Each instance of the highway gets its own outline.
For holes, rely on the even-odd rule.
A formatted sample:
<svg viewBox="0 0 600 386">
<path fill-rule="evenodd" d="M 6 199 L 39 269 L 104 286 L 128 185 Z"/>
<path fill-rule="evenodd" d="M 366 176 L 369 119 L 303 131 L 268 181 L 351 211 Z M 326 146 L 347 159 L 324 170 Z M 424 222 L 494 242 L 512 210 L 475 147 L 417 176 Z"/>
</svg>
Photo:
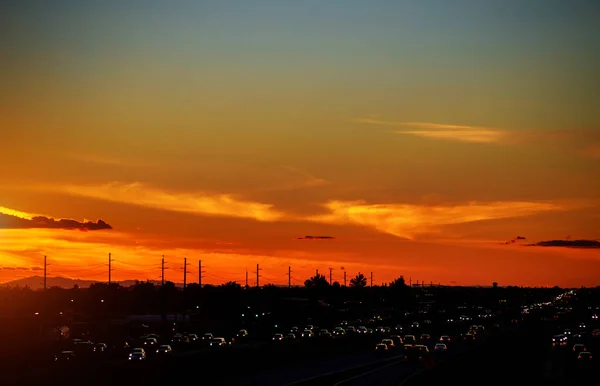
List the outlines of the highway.
<svg viewBox="0 0 600 386">
<path fill-rule="evenodd" d="M 365 353 L 302 363 L 295 363 L 272 370 L 263 372 L 258 372 L 253 375 L 248 374 L 216 384 L 220 386 L 253 386 L 257 385 L 266 386 L 328 386 L 337 385 L 341 386 L 372 385 L 391 385 L 396 386 L 406 378 L 423 368 L 421 364 L 410 363 L 405 360 L 401 351 L 393 355 L 385 357 L 378 356 L 373 350 Z M 447 355 L 434 357 L 434 362 L 439 363 L 464 351 L 467 347 L 461 342 L 451 347 Z"/>
</svg>

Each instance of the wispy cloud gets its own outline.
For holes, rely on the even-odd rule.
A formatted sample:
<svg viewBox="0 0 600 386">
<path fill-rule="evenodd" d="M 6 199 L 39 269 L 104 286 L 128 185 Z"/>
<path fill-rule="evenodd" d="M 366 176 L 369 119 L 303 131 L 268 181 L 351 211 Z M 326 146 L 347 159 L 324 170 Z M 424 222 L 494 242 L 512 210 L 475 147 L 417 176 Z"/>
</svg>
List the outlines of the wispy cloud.
<svg viewBox="0 0 600 386">
<path fill-rule="evenodd" d="M 110 225 L 102 220 L 97 220 L 96 222 L 88 221 L 79 221 L 71 219 L 56 219 L 46 216 L 29 214 L 0 206 L 0 229 L 26 229 L 41 228 L 58 229 L 75 230 L 88 231 L 113 229 Z"/>
<path fill-rule="evenodd" d="M 323 215 L 313 216 L 308 220 L 332 224 L 349 224 L 370 227 L 384 233 L 391 234 L 402 238 L 413 239 L 421 235 L 441 232 L 443 226 L 479 221 L 534 215 L 539 213 L 564 209 L 562 206 L 550 203 L 540 202 L 491 202 L 487 203 L 473 202 L 456 205 L 437 205 L 433 206 L 406 204 L 369 204 L 363 201 L 331 201 L 323 206 L 330 212 Z"/>
<path fill-rule="evenodd" d="M 393 130 L 392 132 L 398 134 L 414 135 L 427 138 L 478 143 L 489 143 L 498 142 L 505 138 L 506 133 L 502 130 L 485 127 L 434 123 L 424 122 L 401 122 L 387 121 L 365 118 L 355 120 L 358 122 L 366 124 L 400 127 L 407 128 L 400 130 Z"/>
<path fill-rule="evenodd" d="M 312 236 L 308 235 L 308 236 L 299 237 L 294 240 L 332 240 L 336 238 L 332 236 Z"/>
<path fill-rule="evenodd" d="M 277 221 L 284 215 L 273 208 L 273 205 L 237 199 L 234 195 L 226 194 L 192 193 L 170 192 L 136 182 L 130 183 L 113 182 L 108 184 L 98 185 L 69 185 L 49 188 L 73 195 L 146 207 L 171 211 L 202 215 L 223 216 L 254 219 L 260 221 Z"/>
<path fill-rule="evenodd" d="M 107 156 L 103 156 L 92 154 L 75 154 L 71 155 L 67 155 L 70 159 L 81 162 L 122 167 L 135 167 L 150 166 L 150 164 L 145 162 L 141 162 L 127 159 Z"/>
<path fill-rule="evenodd" d="M 291 187 L 296 188 L 305 187 L 305 188 L 322 186 L 327 185 L 330 183 L 328 180 L 321 178 L 315 176 L 305 171 L 292 166 L 286 165 L 282 165 L 282 168 L 294 174 L 299 177 L 300 177 L 300 181 L 296 184 L 292 184 Z"/>
</svg>

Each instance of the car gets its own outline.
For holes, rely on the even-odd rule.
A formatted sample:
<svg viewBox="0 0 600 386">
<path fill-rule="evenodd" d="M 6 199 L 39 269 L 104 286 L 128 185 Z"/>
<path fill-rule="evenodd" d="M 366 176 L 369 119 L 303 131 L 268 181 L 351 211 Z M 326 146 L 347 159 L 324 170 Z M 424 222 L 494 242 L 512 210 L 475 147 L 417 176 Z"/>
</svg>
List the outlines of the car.
<svg viewBox="0 0 600 386">
<path fill-rule="evenodd" d="M 294 340 L 296 339 L 296 335 L 293 333 L 288 333 L 287 335 L 286 333 L 285 340 L 292 341 L 290 340 Z"/>
<path fill-rule="evenodd" d="M 312 338 L 314 335 L 313 331 L 309 329 L 305 329 L 302 333 L 301 337 L 302 336 L 304 338 Z"/>
<path fill-rule="evenodd" d="M 420 339 L 422 341 L 427 341 L 431 339 L 431 336 L 428 334 L 421 334 Z"/>
<path fill-rule="evenodd" d="M 128 359 L 131 361 L 139 361 L 146 360 L 147 356 L 146 355 L 146 351 L 142 348 L 134 348 L 132 352 L 129 355 Z"/>
<path fill-rule="evenodd" d="M 377 343 L 375 347 L 375 351 L 380 354 L 384 354 L 388 352 L 389 349 L 387 345 L 382 343 Z"/>
<path fill-rule="evenodd" d="M 196 334 L 189 334 L 188 337 L 191 343 L 192 342 L 196 342 L 200 339 L 198 335 Z"/>
<path fill-rule="evenodd" d="M 345 331 L 342 327 L 336 327 L 333 331 L 333 335 L 339 337 L 344 336 L 346 332 Z"/>
<path fill-rule="evenodd" d="M 434 347 L 434 352 L 445 352 L 447 351 L 447 347 L 446 344 L 442 343 L 437 343 Z"/>
<path fill-rule="evenodd" d="M 385 344 L 390 350 L 395 348 L 395 344 L 393 340 L 389 338 L 385 338 L 387 339 L 381 339 L 383 340 L 379 343 Z"/>
<path fill-rule="evenodd" d="M 56 362 L 63 363 L 67 362 L 71 362 L 75 360 L 76 356 L 74 351 L 61 351 L 59 354 L 55 355 L 54 360 Z"/>
<path fill-rule="evenodd" d="M 152 338 L 146 338 L 143 343 L 144 346 L 156 346 L 158 343 L 156 338 L 150 337 Z"/>
<path fill-rule="evenodd" d="M 580 361 L 591 361 L 593 358 L 590 352 L 580 352 L 577 357 L 577 360 Z"/>
<path fill-rule="evenodd" d="M 393 335 L 390 337 L 396 346 L 399 346 L 403 344 L 403 340 L 401 336 L 399 335 Z"/>
<path fill-rule="evenodd" d="M 448 335 L 441 335 L 439 341 L 445 343 L 447 343 L 451 341 L 451 337 Z"/>
<path fill-rule="evenodd" d="M 368 334 L 368 330 L 366 326 L 360 326 L 357 328 L 357 332 L 360 334 Z"/>
<path fill-rule="evenodd" d="M 347 334 L 351 334 L 356 333 L 356 328 L 353 326 L 347 326 L 345 331 L 346 331 Z"/>
<path fill-rule="evenodd" d="M 409 345 L 413 345 L 416 343 L 416 339 L 414 335 L 405 335 L 403 339 L 404 344 L 405 346 Z"/>
<path fill-rule="evenodd" d="M 333 338 L 333 336 L 329 331 L 325 330 L 326 331 L 321 330 L 318 335 L 319 338 L 322 339 L 328 339 Z"/>
<path fill-rule="evenodd" d="M 555 344 L 565 343 L 567 340 L 567 336 L 564 334 L 557 334 L 552 337 L 552 343 Z"/>
<path fill-rule="evenodd" d="M 413 345 L 411 346 L 405 347 L 405 358 L 409 361 L 422 361 L 428 359 L 430 352 L 427 346 L 423 345 Z"/>
<path fill-rule="evenodd" d="M 157 354 L 162 355 L 170 355 L 172 352 L 172 347 L 169 345 L 161 345 L 157 348 L 156 352 Z"/>
<path fill-rule="evenodd" d="M 93 350 L 94 352 L 101 353 L 106 351 L 108 347 L 107 344 L 103 343 L 98 343 L 94 346 Z"/>
<path fill-rule="evenodd" d="M 212 341 L 213 337 L 214 337 L 212 333 L 205 333 L 204 335 L 203 333 L 202 340 L 208 342 Z"/>
<path fill-rule="evenodd" d="M 214 337 L 210 343 L 210 346 L 214 348 L 223 348 L 229 346 L 229 345 L 223 337 Z"/>
<path fill-rule="evenodd" d="M 584 344 L 574 344 L 572 350 L 572 351 L 576 353 L 583 352 L 587 351 L 587 350 Z"/>
<path fill-rule="evenodd" d="M 600 337 L 600 329 L 594 329 L 591 334 L 594 337 Z"/>
<path fill-rule="evenodd" d="M 272 338 L 273 341 L 282 341 L 284 338 L 283 334 L 279 333 L 275 333 Z"/>
</svg>

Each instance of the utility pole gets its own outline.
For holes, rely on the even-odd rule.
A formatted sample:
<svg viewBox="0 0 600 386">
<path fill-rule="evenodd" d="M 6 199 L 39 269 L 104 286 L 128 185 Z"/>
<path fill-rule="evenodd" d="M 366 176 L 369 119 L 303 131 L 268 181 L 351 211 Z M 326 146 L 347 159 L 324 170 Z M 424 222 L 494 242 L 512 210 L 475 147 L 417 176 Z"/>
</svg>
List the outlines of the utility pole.
<svg viewBox="0 0 600 386">
<path fill-rule="evenodd" d="M 373 285 L 373 272 L 371 272 L 370 275 L 370 287 L 374 286 Z"/>
<path fill-rule="evenodd" d="M 43 273 L 44 271 L 43 281 L 44 291 L 46 291 L 47 287 L 47 258 L 48 257 L 44 256 L 44 260 Z"/>
<path fill-rule="evenodd" d="M 288 279 L 288 289 L 292 288 L 291 287 L 291 266 L 288 266 L 288 275 L 287 273 Z"/>
<path fill-rule="evenodd" d="M 165 280 L 164 274 L 165 267 L 164 265 L 165 263 L 164 259 L 164 255 L 162 256 L 161 265 L 161 286 L 164 286 L 164 278 Z"/>
<path fill-rule="evenodd" d="M 257 264 L 256 267 L 256 286 L 258 289 L 259 285 L 259 278 L 260 276 L 259 272 L 260 272 L 259 264 Z"/>
<path fill-rule="evenodd" d="M 413 288 L 412 287 L 412 277 L 410 277 L 409 280 L 409 287 Z"/>
<path fill-rule="evenodd" d="M 316 276 L 318 277 L 319 276 L 319 272 L 317 268 L 316 270 Z"/>
<path fill-rule="evenodd" d="M 109 253 L 108 258 L 109 256 L 108 263 L 108 283 L 110 286 L 111 282 L 111 275 L 112 269 L 111 265 L 112 261 L 111 253 Z"/>
<path fill-rule="evenodd" d="M 184 273 L 183 280 L 183 287 L 184 291 L 186 289 L 187 279 L 187 258 L 184 258 L 184 264 L 183 269 Z"/>
<path fill-rule="evenodd" d="M 205 271 L 202 270 L 202 260 L 199 260 L 198 263 L 198 282 L 201 289 L 202 287 L 202 275 Z"/>
<path fill-rule="evenodd" d="M 332 272 L 333 268 L 329 268 L 329 283 L 331 287 L 332 284 Z"/>
<path fill-rule="evenodd" d="M 346 274 L 347 274 L 345 270 L 344 272 L 344 287 L 348 286 L 347 285 L 347 283 L 346 276 L 347 278 Z"/>
<path fill-rule="evenodd" d="M 249 285 L 248 284 L 248 271 L 246 268 L 246 287 L 247 289 Z"/>
</svg>

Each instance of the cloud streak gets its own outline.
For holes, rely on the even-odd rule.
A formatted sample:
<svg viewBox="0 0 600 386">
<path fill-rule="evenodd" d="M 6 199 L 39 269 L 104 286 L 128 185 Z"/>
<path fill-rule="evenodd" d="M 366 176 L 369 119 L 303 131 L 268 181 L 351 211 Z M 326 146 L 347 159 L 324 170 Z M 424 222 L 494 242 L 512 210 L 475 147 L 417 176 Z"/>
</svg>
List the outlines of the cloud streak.
<svg viewBox="0 0 600 386">
<path fill-rule="evenodd" d="M 600 241 L 594 240 L 552 240 L 548 241 L 541 241 L 537 243 L 533 244 L 527 244 L 527 246 L 550 247 L 574 248 L 591 249 L 600 249 Z"/>
<path fill-rule="evenodd" d="M 299 237 L 294 240 L 332 240 L 336 238 L 332 236 L 312 236 L 308 235 L 308 236 Z"/>
<path fill-rule="evenodd" d="M 399 127 L 403 127 L 408 129 L 396 130 L 392 131 L 393 133 L 417 136 L 434 139 L 476 143 L 490 143 L 499 142 L 506 137 L 506 133 L 501 130 L 486 127 L 459 125 L 444 124 L 425 122 L 400 122 L 386 121 L 364 118 L 355 121 L 366 124 Z"/>
<path fill-rule="evenodd" d="M 54 219 L 46 216 L 32 215 L 2 207 L 0 207 L 0 229 L 29 229 L 40 228 L 55 229 L 76 230 L 85 231 L 108 230 L 113 228 L 110 225 L 102 220 L 97 220 L 96 222 L 88 221 L 81 222 L 73 219 Z"/>
<path fill-rule="evenodd" d="M 355 225 L 369 227 L 378 231 L 403 238 L 414 239 L 422 235 L 440 233 L 443 226 L 479 221 L 529 216 L 540 213 L 565 209 L 561 206 L 549 203 L 539 202 L 491 202 L 485 203 L 473 202 L 455 205 L 440 205 L 430 206 L 407 204 L 369 204 L 363 201 L 330 201 L 323 206 L 329 213 L 310 217 L 309 220 L 324 223 L 342 225 Z"/>
<path fill-rule="evenodd" d="M 131 183 L 112 182 L 104 185 L 71 185 L 49 188 L 68 194 L 96 199 L 164 210 L 201 215 L 234 217 L 254 219 L 260 221 L 278 221 L 285 215 L 274 209 L 273 205 L 256 202 L 240 200 L 231 194 L 190 193 L 170 192 L 142 184 L 137 182 Z"/>
</svg>

